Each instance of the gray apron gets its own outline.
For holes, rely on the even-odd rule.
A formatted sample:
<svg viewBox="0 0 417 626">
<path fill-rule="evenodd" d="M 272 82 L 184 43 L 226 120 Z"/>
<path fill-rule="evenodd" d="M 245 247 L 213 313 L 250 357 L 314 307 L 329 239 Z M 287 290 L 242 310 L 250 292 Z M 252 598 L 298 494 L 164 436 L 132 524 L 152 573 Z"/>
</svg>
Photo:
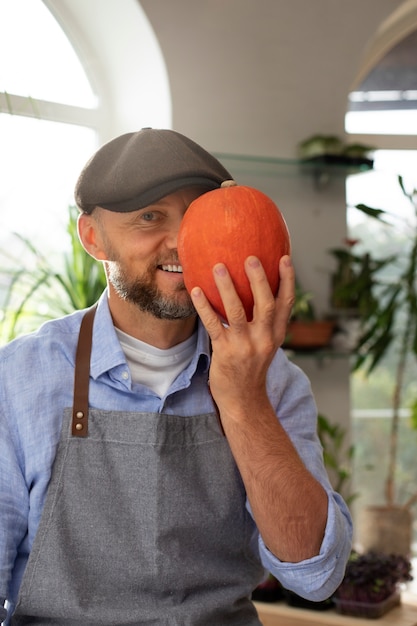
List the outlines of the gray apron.
<svg viewBox="0 0 417 626">
<path fill-rule="evenodd" d="M 94 308 L 85 315 L 81 328 L 76 360 L 73 409 L 65 409 L 62 431 L 42 516 L 25 572 L 12 622 L 13 626 L 28 624 L 63 626 L 97 625 L 112 626 L 142 625 L 221 626 L 226 625 L 261 626 L 249 596 L 262 577 L 264 570 L 249 546 L 255 525 L 245 508 L 245 490 L 215 413 L 186 417 L 164 414 L 107 411 L 88 408 L 89 367 Z"/>
</svg>

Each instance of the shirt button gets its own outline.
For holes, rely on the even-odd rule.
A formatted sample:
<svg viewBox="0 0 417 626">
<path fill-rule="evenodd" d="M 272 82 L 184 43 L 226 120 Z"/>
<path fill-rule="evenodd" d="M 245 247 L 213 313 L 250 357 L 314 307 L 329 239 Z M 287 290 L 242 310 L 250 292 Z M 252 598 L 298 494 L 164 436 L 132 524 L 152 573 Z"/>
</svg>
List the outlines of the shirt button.
<svg viewBox="0 0 417 626">
<path fill-rule="evenodd" d="M 124 371 L 122 374 L 122 378 L 125 380 L 126 380 L 129 378 L 129 374 L 128 371 Z"/>
</svg>

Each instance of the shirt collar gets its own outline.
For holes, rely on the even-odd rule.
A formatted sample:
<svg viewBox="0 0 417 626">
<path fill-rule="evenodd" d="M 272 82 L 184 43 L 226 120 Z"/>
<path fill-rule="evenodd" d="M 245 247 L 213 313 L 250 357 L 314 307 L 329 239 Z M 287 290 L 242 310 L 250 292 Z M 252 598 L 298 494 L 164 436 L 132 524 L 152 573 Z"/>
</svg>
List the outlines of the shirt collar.
<svg viewBox="0 0 417 626">
<path fill-rule="evenodd" d="M 90 369 L 92 377 L 96 379 L 104 373 L 122 365 L 126 365 L 126 360 L 115 330 L 108 303 L 108 293 L 106 289 L 99 300 L 95 316 L 93 330 L 93 339 Z"/>
<path fill-rule="evenodd" d="M 121 366 L 127 367 L 126 359 L 117 336 L 109 308 L 107 288 L 99 300 L 95 316 L 93 331 L 93 342 L 90 369 L 92 377 L 96 379 L 104 373 Z M 187 369 L 191 376 L 198 368 L 208 372 L 211 351 L 209 337 L 202 323 L 198 319 L 197 332 L 197 343 L 195 355 Z"/>
</svg>

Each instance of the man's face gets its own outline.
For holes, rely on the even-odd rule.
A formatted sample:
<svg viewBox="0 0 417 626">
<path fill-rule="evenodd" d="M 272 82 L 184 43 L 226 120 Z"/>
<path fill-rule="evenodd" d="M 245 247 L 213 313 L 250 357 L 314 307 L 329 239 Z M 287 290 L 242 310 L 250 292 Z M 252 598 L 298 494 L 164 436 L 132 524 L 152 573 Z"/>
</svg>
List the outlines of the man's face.
<svg viewBox="0 0 417 626">
<path fill-rule="evenodd" d="M 97 236 L 103 253 L 101 257 L 105 264 L 110 285 L 122 299 L 135 304 L 143 311 L 150 313 L 158 319 L 184 319 L 196 314 L 183 282 L 182 273 L 177 254 L 177 235 L 181 221 L 190 203 L 204 191 L 200 188 L 189 188 L 170 194 L 154 204 L 134 212 L 118 213 L 102 209 L 96 209 L 93 215 L 97 228 Z"/>
</svg>

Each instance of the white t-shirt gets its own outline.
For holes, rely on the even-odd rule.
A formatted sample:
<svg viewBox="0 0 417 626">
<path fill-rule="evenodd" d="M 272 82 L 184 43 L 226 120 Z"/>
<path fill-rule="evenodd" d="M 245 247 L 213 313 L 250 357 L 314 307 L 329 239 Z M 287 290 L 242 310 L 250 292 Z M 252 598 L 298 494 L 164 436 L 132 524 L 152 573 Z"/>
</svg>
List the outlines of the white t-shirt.
<svg viewBox="0 0 417 626">
<path fill-rule="evenodd" d="M 174 380 L 190 363 L 196 348 L 197 338 L 197 332 L 185 341 L 169 349 L 160 349 L 143 342 L 131 336 L 116 328 L 116 332 L 127 360 L 133 381 L 148 386 L 162 398 Z"/>
</svg>

